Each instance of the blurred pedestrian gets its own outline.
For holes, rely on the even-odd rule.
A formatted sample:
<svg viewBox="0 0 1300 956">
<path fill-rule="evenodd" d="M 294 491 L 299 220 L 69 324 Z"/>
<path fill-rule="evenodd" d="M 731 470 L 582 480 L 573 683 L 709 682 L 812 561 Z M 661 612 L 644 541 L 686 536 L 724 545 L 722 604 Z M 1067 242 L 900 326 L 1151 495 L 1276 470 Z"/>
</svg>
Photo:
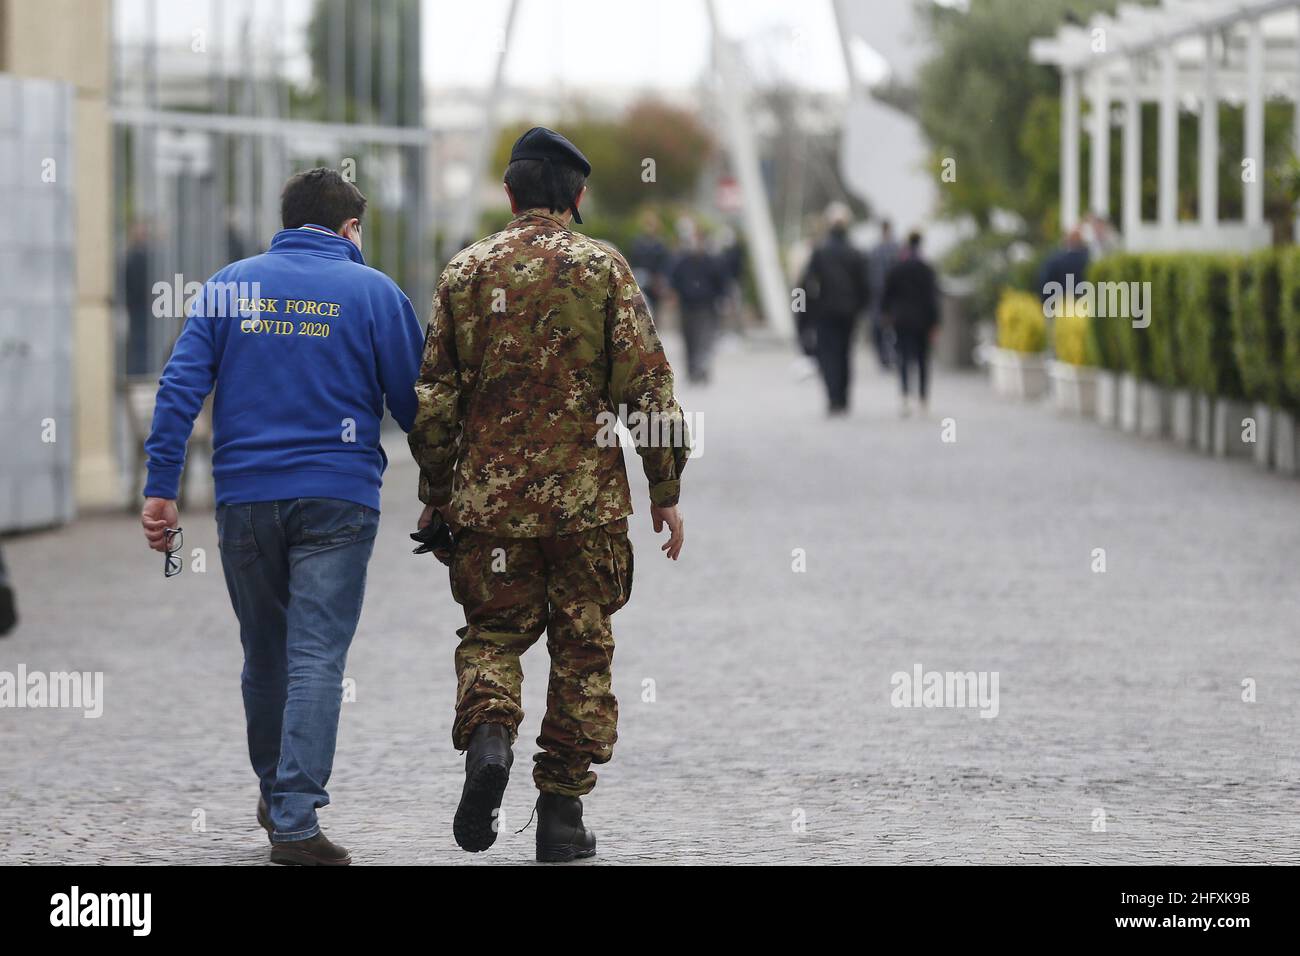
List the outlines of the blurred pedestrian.
<svg viewBox="0 0 1300 956">
<path fill-rule="evenodd" d="M 144 220 L 136 220 L 128 232 L 128 243 L 122 267 L 122 300 L 127 316 L 127 330 L 125 372 L 127 376 L 147 375 L 156 371 L 150 352 L 149 330 L 152 316 L 154 253 L 151 224 Z"/>
<path fill-rule="evenodd" d="M 270 837 L 272 863 L 347 866 L 351 854 L 321 833 L 316 810 L 330 803 L 326 788 L 334 762 L 345 662 L 361 613 L 367 569 L 379 521 L 380 487 L 387 460 L 379 440 L 384 404 L 400 427 L 410 429 L 417 408 L 414 388 L 424 337 L 411 303 L 390 278 L 365 265 L 361 250 L 365 197 L 335 170 L 319 168 L 291 176 L 281 193 L 281 225 L 267 253 L 223 267 L 208 282 L 194 303 L 161 378 L 147 450 L 148 478 L 141 521 L 150 548 L 176 555 L 181 528 L 175 499 L 195 418 L 214 387 L 214 470 L 218 537 L 224 575 L 245 651 L 242 683 L 249 753 L 261 790 L 256 819 Z"/>
<path fill-rule="evenodd" d="M 704 246 L 695 223 L 692 219 L 685 217 L 678 222 L 679 247 L 669 273 L 669 280 L 679 306 L 686 349 L 688 378 L 692 383 L 707 384 L 710 378 L 714 345 L 716 340 L 720 308 L 727 291 L 727 277 L 723 263 Z"/>
<path fill-rule="evenodd" d="M 741 281 L 743 270 L 743 251 L 734 229 L 727 224 L 716 229 L 710 238 L 709 247 L 716 259 L 721 272 L 725 291 L 720 306 L 722 329 L 738 334 L 742 331 L 741 312 Z"/>
<path fill-rule="evenodd" d="M 648 210 L 641 218 L 639 233 L 634 239 L 629 250 L 628 260 L 636 280 L 652 313 L 657 311 L 667 286 L 667 275 L 671 262 L 671 252 L 662 237 L 662 226 L 658 214 Z"/>
<path fill-rule="evenodd" d="M 881 308 L 895 334 L 896 354 L 902 395 L 901 412 L 905 418 L 911 411 L 909 389 L 909 368 L 915 365 L 917 388 L 921 414 L 925 414 L 928 407 L 929 358 L 931 341 L 939 322 L 939 297 L 937 279 L 933 268 L 921 258 L 922 235 L 914 230 L 908 237 L 906 250 L 887 274 Z"/>
<path fill-rule="evenodd" d="M 1053 285 L 1056 284 L 1057 296 L 1061 296 L 1067 290 L 1072 290 L 1085 280 L 1090 256 L 1080 229 L 1076 226 L 1067 232 L 1063 245 L 1054 250 L 1043 262 L 1038 276 L 1040 297 L 1044 302 L 1051 294 Z"/>
<path fill-rule="evenodd" d="M 14 589 L 3 560 L 3 552 L 0 550 L 0 636 L 4 636 L 15 628 L 17 621 L 16 601 Z"/>
<path fill-rule="evenodd" d="M 883 299 L 886 276 L 900 255 L 899 245 L 894 237 L 891 220 L 885 219 L 880 224 L 880 239 L 869 255 L 870 303 L 868 332 L 881 369 L 891 369 L 894 359 L 893 332 L 885 321 L 881 304 Z"/>
<path fill-rule="evenodd" d="M 834 202 L 826 210 L 827 234 L 812 253 L 801 284 L 806 291 L 808 308 L 816 329 L 816 355 L 828 397 L 828 414 L 835 416 L 846 414 L 849 407 L 853 334 L 858 314 L 869 304 L 869 280 L 866 257 L 850 243 L 847 233 L 852 214 L 844 203 Z"/>
<path fill-rule="evenodd" d="M 1087 248 L 1090 261 L 1102 258 L 1123 248 L 1122 239 L 1111 222 L 1094 212 L 1089 212 L 1086 216 L 1080 231 L 1080 239 Z"/>
</svg>

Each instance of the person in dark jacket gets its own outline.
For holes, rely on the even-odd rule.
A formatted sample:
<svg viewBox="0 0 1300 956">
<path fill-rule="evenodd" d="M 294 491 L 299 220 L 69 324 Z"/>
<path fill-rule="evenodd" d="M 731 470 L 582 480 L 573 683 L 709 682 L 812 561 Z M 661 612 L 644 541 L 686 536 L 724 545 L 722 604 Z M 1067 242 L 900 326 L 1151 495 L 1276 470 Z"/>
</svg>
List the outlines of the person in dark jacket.
<svg viewBox="0 0 1300 956">
<path fill-rule="evenodd" d="M 850 243 L 847 234 L 850 217 L 850 210 L 841 203 L 833 203 L 827 212 L 828 234 L 814 250 L 804 274 L 802 287 L 806 290 L 809 314 L 815 325 L 816 356 L 828 394 L 828 413 L 834 417 L 848 412 L 853 334 L 858 313 L 869 305 L 868 263 L 865 256 Z"/>
<path fill-rule="evenodd" d="M 939 321 L 939 304 L 937 278 L 931 267 L 920 256 L 921 234 L 914 231 L 908 236 L 907 251 L 887 274 L 881 308 L 895 333 L 897 362 L 899 369 L 902 394 L 902 415 L 910 415 L 909 382 L 909 367 L 916 366 L 918 393 L 922 414 L 926 409 L 928 399 L 929 355 L 930 341 Z"/>
<path fill-rule="evenodd" d="M 893 351 L 892 332 L 885 324 L 881 307 L 886 276 L 899 257 L 900 249 L 899 244 L 893 237 L 892 223 L 888 220 L 883 220 L 880 227 L 880 241 L 871 251 L 868 258 L 868 269 L 871 300 L 869 312 L 870 327 L 868 332 L 881 369 L 891 369 L 893 364 Z"/>
<path fill-rule="evenodd" d="M 379 524 L 380 491 L 387 458 L 380 441 L 385 405 L 400 428 L 410 430 L 418 407 L 415 387 L 425 340 L 412 304 L 393 280 L 365 264 L 361 248 L 365 196 L 336 170 L 321 167 L 292 175 L 281 193 L 281 224 L 267 253 L 224 266 L 194 295 L 185 324 L 161 376 L 147 450 L 148 472 L 141 523 L 149 547 L 167 554 L 168 571 L 184 545 L 176 500 L 194 421 L 212 391 L 217 536 L 224 575 L 244 650 L 242 680 L 249 757 L 261 788 L 256 820 L 269 836 L 272 863 L 339 866 L 351 863 L 350 853 L 321 832 L 317 810 L 331 803 L 326 789 L 334 763 L 347 655 L 361 615 L 368 567 Z"/>
<path fill-rule="evenodd" d="M 688 378 L 692 383 L 707 384 L 710 376 L 713 346 L 717 328 L 721 302 L 727 292 L 727 277 L 723 264 L 701 243 L 694 221 L 684 218 L 678 226 L 681 248 L 669 271 L 669 281 L 678 300 L 686 348 Z"/>
<path fill-rule="evenodd" d="M 651 212 L 643 216 L 641 232 L 633 239 L 627 258 L 646 301 L 652 313 L 657 313 L 665 288 L 666 276 L 671 264 L 671 253 L 661 236 L 660 218 Z"/>
<path fill-rule="evenodd" d="M 3 559 L 3 553 L 0 551 L 0 636 L 4 636 L 14 629 L 18 620 L 14 590 L 7 574 Z"/>
<path fill-rule="evenodd" d="M 1054 286 L 1058 297 L 1062 294 L 1061 290 L 1072 289 L 1084 281 L 1090 257 L 1089 251 L 1078 228 L 1073 228 L 1066 234 L 1064 245 L 1053 251 L 1044 262 L 1039 273 L 1039 295 L 1044 301 L 1050 297 Z"/>
<path fill-rule="evenodd" d="M 149 327 L 152 314 L 153 284 L 152 270 L 154 253 L 150 225 L 144 220 L 133 223 L 129 234 L 128 245 L 122 268 L 122 299 L 128 318 L 125 373 L 129 376 L 146 375 L 156 371 L 149 350 Z"/>
</svg>

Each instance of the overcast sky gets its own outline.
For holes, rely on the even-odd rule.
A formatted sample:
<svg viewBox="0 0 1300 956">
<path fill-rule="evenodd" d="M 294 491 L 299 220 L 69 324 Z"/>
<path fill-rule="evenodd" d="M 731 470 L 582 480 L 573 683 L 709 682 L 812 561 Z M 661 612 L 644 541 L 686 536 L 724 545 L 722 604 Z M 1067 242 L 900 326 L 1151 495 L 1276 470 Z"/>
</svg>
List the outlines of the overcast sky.
<svg viewBox="0 0 1300 956">
<path fill-rule="evenodd" d="M 508 62 L 507 79 L 510 85 L 573 88 L 599 84 L 646 88 L 680 88 L 692 84 L 708 61 L 709 29 L 704 0 L 522 0 Z M 785 76 L 813 89 L 844 89 L 845 77 L 830 0 L 716 0 L 724 33 L 745 41 L 747 57 L 757 71 Z M 239 36 L 242 24 L 251 18 L 255 33 L 267 40 L 288 37 L 290 75 L 304 76 L 306 67 L 303 27 L 312 10 L 312 0 L 117 0 L 115 6 L 119 36 L 143 36 L 151 27 L 164 44 L 188 47 L 197 28 L 213 38 Z M 423 47 L 425 83 L 437 87 L 487 84 L 510 0 L 423 0 Z M 892 0 L 854 0 L 864 4 L 888 3 Z"/>
<path fill-rule="evenodd" d="M 621 86 L 684 87 L 695 81 L 708 60 L 710 35 L 705 0 L 522 0 L 507 66 L 507 80 L 513 85 L 578 87 L 613 82 Z M 757 68 L 783 74 L 813 88 L 843 89 L 845 78 L 830 0 L 716 0 L 724 33 L 744 40 Z M 487 82 L 495 60 L 495 48 L 505 21 L 509 0 L 475 0 L 463 3 L 437 1 L 425 3 L 425 73 L 435 86 Z"/>
</svg>

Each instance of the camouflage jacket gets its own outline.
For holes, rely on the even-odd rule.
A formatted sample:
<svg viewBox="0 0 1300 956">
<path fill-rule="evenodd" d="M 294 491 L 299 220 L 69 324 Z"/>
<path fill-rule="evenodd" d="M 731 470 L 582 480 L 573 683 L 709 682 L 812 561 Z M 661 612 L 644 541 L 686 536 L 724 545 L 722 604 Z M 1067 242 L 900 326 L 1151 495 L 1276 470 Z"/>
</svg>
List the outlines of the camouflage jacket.
<svg viewBox="0 0 1300 956">
<path fill-rule="evenodd" d="M 499 232 L 466 248 L 446 266 L 437 288 L 417 388 L 418 409 L 408 442 L 421 471 L 420 497 L 454 523 L 508 537 L 541 537 L 574 533 L 627 516 L 632 509 L 615 414 L 624 420 L 640 454 L 652 504 L 667 506 L 678 502 L 680 476 L 690 449 L 683 413 L 673 395 L 673 375 L 640 290 L 624 258 L 610 247 L 568 229 L 560 217 L 545 210 L 527 210 Z"/>
</svg>

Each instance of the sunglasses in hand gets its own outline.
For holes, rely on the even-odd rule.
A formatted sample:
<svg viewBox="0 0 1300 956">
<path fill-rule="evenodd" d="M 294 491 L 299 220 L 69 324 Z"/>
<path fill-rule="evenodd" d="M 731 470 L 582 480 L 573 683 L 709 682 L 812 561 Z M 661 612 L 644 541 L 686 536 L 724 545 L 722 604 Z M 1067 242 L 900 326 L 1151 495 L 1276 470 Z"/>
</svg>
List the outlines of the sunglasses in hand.
<svg viewBox="0 0 1300 956">
<path fill-rule="evenodd" d="M 183 568 L 183 558 L 179 555 L 183 548 L 183 528 L 164 528 L 165 557 L 164 570 L 165 577 L 169 578 L 178 575 Z"/>
</svg>

